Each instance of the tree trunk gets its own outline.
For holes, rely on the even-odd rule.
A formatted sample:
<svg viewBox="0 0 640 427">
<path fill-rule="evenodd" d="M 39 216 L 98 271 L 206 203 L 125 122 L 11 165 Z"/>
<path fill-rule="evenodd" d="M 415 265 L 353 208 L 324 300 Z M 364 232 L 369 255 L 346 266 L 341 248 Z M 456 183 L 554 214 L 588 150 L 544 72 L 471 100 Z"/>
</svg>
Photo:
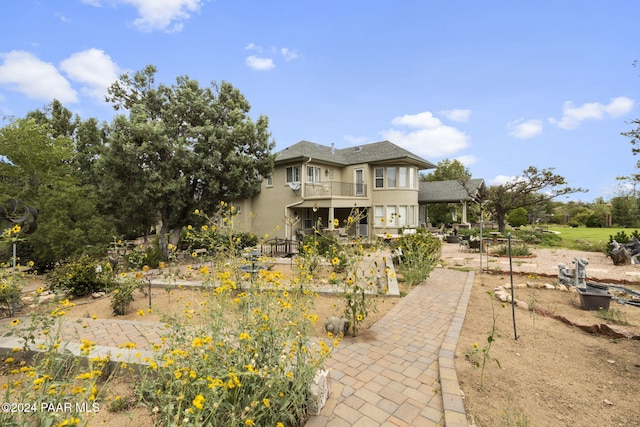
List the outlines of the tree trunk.
<svg viewBox="0 0 640 427">
<path fill-rule="evenodd" d="M 161 225 L 160 229 L 158 233 L 158 242 L 159 248 L 162 254 L 164 259 L 167 260 L 168 258 L 168 244 L 167 237 L 170 230 L 168 226 L 169 220 L 167 212 L 164 209 L 161 215 Z"/>
<path fill-rule="evenodd" d="M 504 234 L 506 229 L 506 213 L 498 210 L 496 210 L 496 222 L 498 226 L 498 231 L 502 234 Z"/>
<path fill-rule="evenodd" d="M 181 230 L 182 232 L 182 227 L 177 227 L 172 230 L 170 241 L 170 243 L 176 248 L 180 240 Z"/>
</svg>

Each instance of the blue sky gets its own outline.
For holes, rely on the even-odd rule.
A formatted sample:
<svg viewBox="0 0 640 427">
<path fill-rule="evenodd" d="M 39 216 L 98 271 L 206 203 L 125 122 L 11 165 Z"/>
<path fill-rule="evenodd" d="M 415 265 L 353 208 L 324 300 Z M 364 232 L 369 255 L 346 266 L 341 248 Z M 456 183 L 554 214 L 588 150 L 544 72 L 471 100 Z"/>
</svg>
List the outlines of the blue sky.
<svg viewBox="0 0 640 427">
<path fill-rule="evenodd" d="M 590 190 L 571 199 L 587 201 L 615 196 L 619 190 L 616 177 L 636 172 L 629 139 L 619 134 L 632 128 L 629 121 L 640 117 L 640 68 L 632 65 L 640 56 L 637 19 L 640 5 L 636 0 L 498 1 L 464 0 L 457 1 L 347 0 L 340 1 L 176 0 L 24 0 L 4 2 L 0 22 L 0 114 L 19 117 L 56 99 L 85 119 L 93 117 L 110 122 L 115 112 L 103 100 L 106 88 L 123 72 L 140 70 L 150 63 L 158 68 L 157 80 L 168 85 L 184 74 L 206 86 L 213 81 L 229 81 L 252 103 L 252 115 L 267 114 L 277 151 L 302 139 L 342 147 L 387 139 L 435 163 L 445 158 L 461 160 L 474 175 L 492 185 L 516 176 L 529 166 L 552 168 L 572 185 Z"/>
</svg>

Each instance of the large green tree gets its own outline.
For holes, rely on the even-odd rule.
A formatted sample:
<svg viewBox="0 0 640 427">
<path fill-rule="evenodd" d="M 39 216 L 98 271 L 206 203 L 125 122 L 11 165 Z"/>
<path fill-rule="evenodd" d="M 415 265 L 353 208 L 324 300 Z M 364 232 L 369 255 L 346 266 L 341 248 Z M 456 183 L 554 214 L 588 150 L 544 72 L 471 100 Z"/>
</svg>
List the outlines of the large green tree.
<svg viewBox="0 0 640 427">
<path fill-rule="evenodd" d="M 471 178 L 471 174 L 468 168 L 465 167 L 463 163 L 456 159 L 444 159 L 437 163 L 437 166 L 435 170 L 428 174 L 421 176 L 421 180 L 427 182 L 453 180 L 467 181 Z"/>
<path fill-rule="evenodd" d="M 526 209 L 535 208 L 545 205 L 548 201 L 564 195 L 587 191 L 581 188 L 573 188 L 568 186 L 564 177 L 553 173 L 554 168 L 539 169 L 531 165 L 519 176 L 504 184 L 488 187 L 488 206 L 495 216 L 500 232 L 504 232 L 506 228 L 506 216 L 510 211 L 521 207 Z"/>
<path fill-rule="evenodd" d="M 36 262 L 39 267 L 44 267 L 64 258 L 83 252 L 89 247 L 105 243 L 110 233 L 109 227 L 96 211 L 96 195 L 92 188 L 81 183 L 79 170 L 74 167 L 74 134 L 79 122 L 60 104 L 54 101 L 45 111 L 35 110 L 22 119 L 15 119 L 0 130 L 0 194 L 5 198 L 17 198 L 38 210 L 37 231 L 28 235 L 20 246 L 24 256 Z"/>
<path fill-rule="evenodd" d="M 174 241 L 182 228 L 192 221 L 195 208 L 211 211 L 219 202 L 252 195 L 259 191 L 261 181 L 272 172 L 274 157 L 271 151 L 275 145 L 268 130 L 268 117 L 261 115 L 254 121 L 249 115 L 250 105 L 240 91 L 227 82 L 212 83 L 210 87 L 201 87 L 197 81 L 184 76 L 178 77 L 173 85 L 155 84 L 156 67 L 148 66 L 143 70 L 130 74 L 124 74 L 109 88 L 107 99 L 118 111 L 127 111 L 128 115 L 118 115 L 110 127 L 104 148 L 94 165 L 103 183 L 101 195 L 111 200 L 114 206 L 129 214 L 142 213 L 141 218 L 160 219 L 159 241 L 160 249 L 167 255 L 168 235 L 172 230 Z"/>
</svg>

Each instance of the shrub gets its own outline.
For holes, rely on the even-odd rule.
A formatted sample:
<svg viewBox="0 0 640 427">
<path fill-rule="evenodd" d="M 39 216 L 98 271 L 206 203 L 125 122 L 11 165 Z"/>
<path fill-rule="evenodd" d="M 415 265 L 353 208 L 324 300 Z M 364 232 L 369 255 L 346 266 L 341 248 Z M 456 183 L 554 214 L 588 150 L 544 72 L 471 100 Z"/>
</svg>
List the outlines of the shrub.
<svg viewBox="0 0 640 427">
<path fill-rule="evenodd" d="M 135 276 L 131 274 L 124 273 L 121 275 L 121 279 L 116 285 L 111 298 L 111 304 L 114 315 L 122 315 L 126 314 L 131 304 L 134 300 L 134 295 L 135 291 L 139 291 L 146 295 L 144 284 L 142 280 L 142 276 Z"/>
<path fill-rule="evenodd" d="M 20 277 L 12 274 L 7 270 L 3 270 L 0 274 L 0 311 L 4 312 L 9 316 L 14 315 L 15 307 L 21 300 L 22 287 L 20 281 Z"/>
<path fill-rule="evenodd" d="M 593 214 L 586 219 L 585 225 L 590 228 L 601 228 L 603 227 L 605 222 L 604 218 L 601 215 Z"/>
<path fill-rule="evenodd" d="M 513 210 L 508 213 L 506 218 L 509 224 L 513 227 L 520 227 L 527 224 L 527 212 L 524 208 L 520 207 Z"/>
<path fill-rule="evenodd" d="M 102 263 L 88 256 L 84 255 L 67 262 L 54 269 L 49 275 L 50 287 L 55 291 L 61 291 L 72 294 L 74 296 L 84 296 L 89 295 L 94 292 L 107 290 L 113 283 L 114 277 L 109 263 Z"/>
<path fill-rule="evenodd" d="M 125 256 L 125 260 L 127 261 L 127 265 L 132 269 L 140 269 L 146 265 L 152 268 L 157 268 L 162 261 L 165 261 L 164 257 L 156 241 L 145 248 L 141 246 L 137 247 L 130 251 Z"/>
<path fill-rule="evenodd" d="M 397 242 L 397 246 L 402 252 L 402 256 L 400 260 L 400 264 L 402 268 L 402 272 L 408 284 L 413 285 L 418 284 L 426 280 L 434 266 L 439 261 L 442 241 L 428 233 L 417 233 L 413 234 L 403 235 Z"/>
<path fill-rule="evenodd" d="M 477 237 L 479 236 L 479 229 L 469 228 L 462 228 L 458 229 L 458 234 L 459 236 L 468 237 L 472 236 Z"/>
<path fill-rule="evenodd" d="M 312 325 L 318 318 L 310 312 L 314 296 L 312 292 L 288 291 L 281 283 L 277 273 L 265 270 L 255 276 L 249 291 L 239 292 L 230 271 L 221 270 L 207 273 L 208 280 L 216 283 L 211 289 L 202 293 L 203 303 L 198 309 L 189 308 L 189 313 L 202 319 L 198 327 L 191 326 L 182 319 L 174 319 L 169 323 L 172 330 L 158 350 L 153 362 L 143 372 L 139 391 L 145 405 L 157 412 L 155 421 L 157 425 L 177 425 L 187 418 L 190 426 L 250 426 L 301 425 L 305 420 L 314 377 L 333 348 L 338 343 L 337 339 L 311 341 Z M 264 288 L 265 283 L 271 284 L 268 289 Z"/>
<path fill-rule="evenodd" d="M 519 243 L 521 244 L 511 245 L 511 255 L 517 257 L 528 256 L 532 255 L 526 243 Z M 508 245 L 501 245 L 496 248 L 492 253 L 498 255 L 504 256 L 505 255 L 509 255 L 509 249 Z"/>
</svg>

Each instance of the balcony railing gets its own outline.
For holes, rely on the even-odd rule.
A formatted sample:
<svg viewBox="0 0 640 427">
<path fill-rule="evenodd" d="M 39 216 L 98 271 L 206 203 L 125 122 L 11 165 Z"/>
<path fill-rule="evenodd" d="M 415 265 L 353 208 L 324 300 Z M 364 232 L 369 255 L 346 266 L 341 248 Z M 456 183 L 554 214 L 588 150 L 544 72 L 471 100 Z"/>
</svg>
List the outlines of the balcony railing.
<svg viewBox="0 0 640 427">
<path fill-rule="evenodd" d="M 367 188 L 366 184 L 360 184 L 343 182 L 329 181 L 330 182 L 310 183 L 305 183 L 304 194 L 305 197 L 367 197 Z"/>
</svg>

